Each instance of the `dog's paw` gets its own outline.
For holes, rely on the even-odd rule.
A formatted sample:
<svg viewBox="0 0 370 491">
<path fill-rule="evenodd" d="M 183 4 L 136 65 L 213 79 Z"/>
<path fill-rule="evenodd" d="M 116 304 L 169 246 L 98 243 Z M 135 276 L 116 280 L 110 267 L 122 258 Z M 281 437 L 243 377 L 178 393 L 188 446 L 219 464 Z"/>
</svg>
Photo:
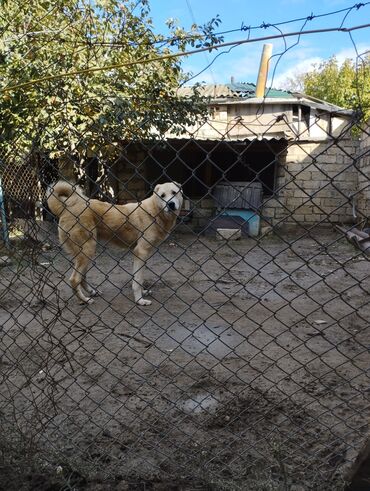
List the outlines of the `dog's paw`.
<svg viewBox="0 0 370 491">
<path fill-rule="evenodd" d="M 95 297 L 95 296 L 99 296 L 102 295 L 102 291 L 96 288 L 97 289 L 92 289 L 91 293 L 90 294 Z"/>
<path fill-rule="evenodd" d="M 152 290 L 148 290 L 150 289 L 146 290 L 143 290 L 143 296 L 151 295 L 152 294 Z"/>
<path fill-rule="evenodd" d="M 80 305 L 89 305 L 94 303 L 94 300 L 91 298 L 86 298 L 86 300 L 82 300 L 82 298 L 79 302 Z"/>
<path fill-rule="evenodd" d="M 142 298 L 140 298 L 137 302 L 138 305 L 145 306 L 151 305 L 152 302 L 150 300 L 146 300 Z"/>
</svg>

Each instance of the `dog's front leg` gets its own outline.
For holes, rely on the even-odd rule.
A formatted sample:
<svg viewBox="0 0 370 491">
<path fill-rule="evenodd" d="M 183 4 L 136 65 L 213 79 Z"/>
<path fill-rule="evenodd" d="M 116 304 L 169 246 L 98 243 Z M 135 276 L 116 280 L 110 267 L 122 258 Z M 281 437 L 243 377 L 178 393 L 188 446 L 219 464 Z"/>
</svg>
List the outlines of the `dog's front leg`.
<svg viewBox="0 0 370 491">
<path fill-rule="evenodd" d="M 143 290 L 144 270 L 147 261 L 150 256 L 151 248 L 146 247 L 140 244 L 138 244 L 133 251 L 134 256 L 133 275 L 133 282 L 132 284 L 135 302 L 143 306 L 147 305 L 151 305 L 152 302 L 143 298 L 144 293 L 147 291 Z"/>
</svg>

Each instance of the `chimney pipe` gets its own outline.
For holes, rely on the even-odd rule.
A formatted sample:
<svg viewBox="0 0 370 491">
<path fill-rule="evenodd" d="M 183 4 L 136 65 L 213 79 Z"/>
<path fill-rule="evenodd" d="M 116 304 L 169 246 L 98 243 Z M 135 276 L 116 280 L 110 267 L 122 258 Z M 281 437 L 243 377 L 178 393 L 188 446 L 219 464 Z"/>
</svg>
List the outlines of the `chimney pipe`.
<svg viewBox="0 0 370 491">
<path fill-rule="evenodd" d="M 257 82 L 256 89 L 256 97 L 264 97 L 268 74 L 269 68 L 269 63 L 271 58 L 272 52 L 272 44 L 264 44 L 260 64 Z"/>
</svg>

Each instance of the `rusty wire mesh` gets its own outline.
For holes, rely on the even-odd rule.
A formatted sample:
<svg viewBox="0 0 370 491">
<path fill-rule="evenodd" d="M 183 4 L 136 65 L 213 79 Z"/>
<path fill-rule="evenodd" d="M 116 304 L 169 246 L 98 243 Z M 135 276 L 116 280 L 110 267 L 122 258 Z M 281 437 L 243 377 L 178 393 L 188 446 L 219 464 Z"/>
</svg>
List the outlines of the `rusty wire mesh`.
<svg viewBox="0 0 370 491">
<path fill-rule="evenodd" d="M 346 241 L 346 230 L 361 230 L 366 240 L 369 193 L 369 128 L 352 113 L 346 113 L 340 126 L 333 129 L 322 108 L 299 129 L 289 111 L 270 112 L 262 102 L 251 120 L 241 115 L 225 121 L 212 110 L 207 120 L 176 135 L 121 141 L 114 155 L 91 152 L 79 160 L 74 154 L 52 159 L 47 153 L 25 158 L 17 168 L 9 153 L 1 160 L 1 177 L 9 221 L 24 202 L 43 203 L 43 213 L 27 205 L 23 219 L 33 225 L 32 242 L 12 237 L 10 249 L 3 248 L 0 283 L 0 429 L 0 467 L 3 489 L 201 489 L 264 490 L 343 489 L 359 454 L 366 445 L 369 413 L 369 269 L 366 242 Z M 88 233 L 87 238 L 77 244 L 81 252 L 96 230 L 82 219 L 94 199 L 110 203 L 99 222 L 114 208 L 125 223 L 133 212 L 118 207 L 150 197 L 158 183 L 177 181 L 182 185 L 184 204 L 168 237 L 152 244 L 153 254 L 146 262 L 146 283 L 151 290 L 151 305 L 142 306 L 135 303 L 131 287 L 133 252 L 99 243 L 87 275 L 102 294 L 81 306 L 68 280 L 76 265 L 57 238 L 57 223 L 46 202 L 48 185 L 52 191 L 58 178 L 78 186 L 87 197 L 81 213 L 72 213 L 75 225 Z M 138 234 L 131 248 L 147 233 L 136 221 L 132 226 Z M 73 229 L 68 227 L 64 240 L 74 240 Z M 151 219 L 160 221 L 162 210 Z M 322 138 L 312 136 L 319 128 Z"/>
</svg>

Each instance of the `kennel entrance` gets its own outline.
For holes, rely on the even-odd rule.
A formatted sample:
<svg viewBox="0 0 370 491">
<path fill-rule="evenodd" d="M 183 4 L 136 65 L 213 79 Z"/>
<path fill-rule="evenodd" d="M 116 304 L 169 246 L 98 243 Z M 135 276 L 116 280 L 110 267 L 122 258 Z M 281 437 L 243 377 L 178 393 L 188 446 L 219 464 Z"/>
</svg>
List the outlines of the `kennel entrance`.
<svg viewBox="0 0 370 491">
<path fill-rule="evenodd" d="M 224 141 L 205 141 L 189 139 L 185 140 L 169 140 L 153 146 L 147 153 L 148 157 L 146 168 L 148 181 L 153 183 L 162 182 L 168 178 L 182 183 L 185 195 L 190 201 L 189 207 L 193 209 L 191 222 L 192 228 L 201 231 L 206 229 L 209 225 L 209 221 L 218 213 L 220 206 L 224 209 L 229 207 L 217 203 L 219 196 L 218 190 L 220 186 L 235 188 L 232 183 L 248 183 L 249 188 L 255 188 L 258 195 L 260 191 L 262 195 L 251 209 L 259 209 L 261 198 L 273 196 L 276 191 L 276 184 L 279 173 L 285 160 L 286 140 L 252 140 L 228 142 Z M 252 207 L 244 206 L 229 206 L 233 208 L 243 208 L 248 211 Z"/>
<path fill-rule="evenodd" d="M 182 183 L 186 194 L 191 197 L 205 197 L 213 187 L 222 181 L 235 181 L 258 182 L 262 184 L 264 196 L 274 194 L 278 165 L 287 146 L 287 140 L 250 140 L 233 142 L 219 141 L 184 140 L 178 139 L 159 143 L 150 149 L 146 168 L 148 180 L 154 182 L 164 179 L 164 176 Z"/>
</svg>

